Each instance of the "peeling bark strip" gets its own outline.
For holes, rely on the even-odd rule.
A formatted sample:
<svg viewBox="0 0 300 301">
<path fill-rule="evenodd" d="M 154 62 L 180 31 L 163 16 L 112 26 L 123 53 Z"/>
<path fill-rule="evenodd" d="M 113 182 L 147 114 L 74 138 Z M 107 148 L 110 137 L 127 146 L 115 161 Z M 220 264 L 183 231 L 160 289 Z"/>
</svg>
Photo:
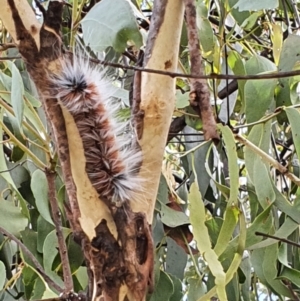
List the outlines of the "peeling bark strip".
<svg viewBox="0 0 300 301">
<path fill-rule="evenodd" d="M 149 286 L 151 292 L 153 285 L 153 244 L 151 234 L 151 228 L 147 221 L 146 213 L 134 212 L 127 201 L 121 207 L 117 207 L 108 199 L 105 204 L 100 200 L 96 191 L 86 176 L 86 165 L 87 161 L 84 155 L 83 141 L 80 137 L 78 129 L 70 113 L 60 106 L 56 97 L 48 98 L 53 88 L 49 74 L 61 72 L 62 44 L 60 36 L 60 28 L 63 3 L 59 1 L 50 1 L 48 11 L 43 11 L 45 23 L 41 26 L 37 23 L 35 18 L 29 21 L 23 10 L 18 11 L 18 5 L 21 0 L 1 0 L 7 6 L 6 15 L 0 11 L 0 16 L 6 26 L 7 11 L 11 10 L 14 24 L 6 27 L 11 32 L 16 32 L 12 36 L 18 44 L 18 48 L 26 63 L 29 72 L 38 89 L 48 120 L 51 125 L 64 177 L 70 204 L 66 209 L 74 234 L 75 240 L 81 244 L 87 264 L 89 280 L 87 300 L 98 301 L 114 301 L 119 300 L 140 301 L 144 300 Z M 49 186 L 51 199 L 55 198 L 52 173 L 47 175 L 52 178 Z M 70 278 L 64 293 L 70 297 L 69 291 L 72 286 Z M 74 157 L 75 149 L 79 149 L 80 156 Z M 68 267 L 63 267 L 68 278 Z M 57 227 L 59 227 L 59 221 L 54 219 Z M 26 1 L 27 10 L 32 12 Z M 65 259 L 62 264 L 68 265 Z M 58 213 L 54 207 L 54 215 Z M 80 168 L 79 172 L 75 169 Z"/>
<path fill-rule="evenodd" d="M 201 79 L 191 79 L 191 86 L 190 101 L 191 105 L 194 109 L 199 115 L 203 123 L 203 128 L 204 136 L 205 140 L 211 140 L 219 141 L 219 136 L 216 129 L 216 123 L 210 102 L 210 96 L 209 89 L 205 80 Z M 202 68 L 203 68 L 201 63 L 202 59 L 200 51 L 200 45 L 198 35 L 197 25 L 196 20 L 197 16 L 196 13 L 195 0 L 184 0 L 186 13 L 186 18 L 188 34 L 189 46 L 191 65 L 191 74 L 196 75 L 203 75 Z"/>
</svg>

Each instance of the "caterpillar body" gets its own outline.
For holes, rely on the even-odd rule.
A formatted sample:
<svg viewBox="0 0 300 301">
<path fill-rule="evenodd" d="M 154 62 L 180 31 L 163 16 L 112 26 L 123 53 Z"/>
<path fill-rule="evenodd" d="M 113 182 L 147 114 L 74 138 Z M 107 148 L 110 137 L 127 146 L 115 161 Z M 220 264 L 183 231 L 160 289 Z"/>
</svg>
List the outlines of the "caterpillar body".
<svg viewBox="0 0 300 301">
<path fill-rule="evenodd" d="M 111 97 L 111 88 L 103 73 L 89 63 L 88 59 L 74 56 L 73 58 L 65 57 L 61 62 L 61 72 L 51 78 L 56 95 L 55 96 L 70 113 L 73 117 L 82 140 L 86 159 L 86 171 L 91 182 L 101 198 L 103 198 L 115 204 L 119 205 L 129 201 L 134 201 L 141 196 L 141 180 L 138 175 L 140 166 L 142 162 L 142 154 L 135 144 L 131 142 L 133 138 L 133 132 L 128 130 L 130 128 L 129 123 L 124 121 L 117 117 L 118 105 Z"/>
</svg>

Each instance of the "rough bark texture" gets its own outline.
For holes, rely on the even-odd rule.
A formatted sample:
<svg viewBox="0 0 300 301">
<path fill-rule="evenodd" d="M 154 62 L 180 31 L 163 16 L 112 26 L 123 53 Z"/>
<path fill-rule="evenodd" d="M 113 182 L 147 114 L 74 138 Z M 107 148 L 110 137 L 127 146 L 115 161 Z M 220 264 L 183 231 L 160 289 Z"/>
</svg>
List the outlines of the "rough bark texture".
<svg viewBox="0 0 300 301">
<path fill-rule="evenodd" d="M 203 128 L 204 136 L 206 140 L 212 139 L 219 142 L 219 136 L 216 129 L 216 123 L 210 102 L 210 94 L 209 89 L 205 80 L 201 79 L 191 79 L 191 86 L 190 101 L 191 105 L 194 109 L 199 115 L 202 120 L 203 124 Z M 194 75 L 203 75 L 202 69 L 203 69 L 201 61 L 202 61 L 200 50 L 200 45 L 198 35 L 197 24 L 196 20 L 197 16 L 196 13 L 195 0 L 184 0 L 185 4 L 186 16 L 187 27 L 189 44 L 190 58 L 191 62 L 191 73 Z"/>
<path fill-rule="evenodd" d="M 60 72 L 59 58 L 62 58 L 62 45 L 60 35 L 60 28 L 63 3 L 58 1 L 51 1 L 45 16 L 45 23 L 40 26 L 27 2 L 19 0 L 0 0 L 0 7 L 4 9 L 0 14 L 1 18 L 17 44 L 20 52 L 26 62 L 27 68 L 39 92 L 49 122 L 51 126 L 59 157 L 65 181 L 69 204 L 67 208 L 67 213 L 74 232 L 74 239 L 81 244 L 86 260 L 89 276 L 89 283 L 87 300 L 140 300 L 144 300 L 148 289 L 153 287 L 153 246 L 150 227 L 143 209 L 134 212 L 126 202 L 122 207 L 116 207 L 109 200 L 105 203 L 101 200 L 89 181 L 85 169 L 86 162 L 81 138 L 70 114 L 58 104 L 58 100 L 45 98 L 50 87 L 48 74 L 52 72 Z M 65 296 L 71 293 L 65 291 Z"/>
</svg>

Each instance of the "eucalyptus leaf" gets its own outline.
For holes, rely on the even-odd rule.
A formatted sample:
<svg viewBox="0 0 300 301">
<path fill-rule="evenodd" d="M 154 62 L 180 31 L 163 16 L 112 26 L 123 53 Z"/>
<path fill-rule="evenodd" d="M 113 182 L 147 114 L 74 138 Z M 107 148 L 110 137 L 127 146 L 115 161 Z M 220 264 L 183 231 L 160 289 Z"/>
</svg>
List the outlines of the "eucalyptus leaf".
<svg viewBox="0 0 300 301">
<path fill-rule="evenodd" d="M 172 238 L 168 237 L 167 237 L 166 241 L 167 241 L 166 265 L 166 272 L 173 275 L 182 280 L 184 277 L 184 272 L 187 262 L 187 255 L 183 248 L 178 245 Z"/>
<path fill-rule="evenodd" d="M 199 251 L 204 254 L 204 258 L 207 262 L 212 273 L 215 277 L 216 290 L 221 301 L 227 300 L 225 288 L 225 273 L 216 253 L 212 249 L 207 227 L 205 225 L 205 209 L 201 195 L 195 181 L 191 186 L 189 197 L 189 202 L 190 218 L 194 231 L 194 235 Z"/>
<path fill-rule="evenodd" d="M 17 120 L 18 125 L 21 131 L 22 131 L 22 127 L 21 126 L 23 118 L 24 110 L 24 102 L 23 97 L 25 92 L 23 83 L 22 78 L 19 71 L 15 65 L 15 64 L 9 61 L 6 62 L 10 65 L 9 66 L 12 74 L 11 91 L 11 98 L 12 104 Z"/>
<path fill-rule="evenodd" d="M 0 262 L 0 291 L 1 291 L 5 283 L 6 277 L 6 269 L 4 264 L 1 260 Z"/>
<path fill-rule="evenodd" d="M 277 79 L 267 79 L 265 80 L 249 80 L 245 85 L 245 105 L 246 105 L 245 109 L 247 121 L 249 123 L 255 122 L 265 115 L 265 113 L 268 109 L 274 100 L 274 96 L 275 90 L 277 83 Z M 261 108 L 258 110 L 257 108 Z"/>
<path fill-rule="evenodd" d="M 123 52 L 129 42 L 133 42 L 138 48 L 142 46 L 142 37 L 138 29 L 138 26 L 131 6 L 128 0 L 114 0 L 113 6 L 111 0 L 102 0 L 93 7 L 81 22 L 85 44 L 95 51 L 102 51 L 111 45 L 117 52 Z"/>
<path fill-rule="evenodd" d="M 20 231 L 24 230 L 28 223 L 28 221 L 27 217 L 22 214 L 21 209 L 12 202 L 1 199 L 0 200 L 0 226 L 2 227 L 14 235 L 18 237 L 20 236 Z"/>
<path fill-rule="evenodd" d="M 240 0 L 236 3 L 235 7 L 239 7 L 239 11 L 249 11 L 267 9 L 275 9 L 278 5 L 278 0 L 263 0 L 265 1 L 258 0 L 254 0 L 250 1 L 246 0 Z"/>
<path fill-rule="evenodd" d="M 161 216 L 161 221 L 166 225 L 173 228 L 181 225 L 188 224 L 190 223 L 188 216 L 183 212 L 179 211 L 177 211 L 169 207 L 162 203 L 161 206 L 161 212 L 160 210 Z"/>
<path fill-rule="evenodd" d="M 284 40 L 281 51 L 278 66 L 278 71 L 283 72 L 293 70 L 294 65 L 299 61 L 299 57 L 300 37 L 293 34 L 289 34 L 286 40 Z M 276 102 L 277 106 L 284 106 L 291 105 L 291 101 L 290 92 L 291 94 L 289 83 L 289 78 L 279 78 L 280 88 L 276 96 Z"/>
<path fill-rule="evenodd" d="M 159 281 L 155 288 L 155 289 L 150 298 L 149 301 L 159 301 L 163 300 L 165 301 L 169 301 L 174 292 L 174 287 L 173 282 L 170 276 L 166 273 L 161 270 L 160 272 Z"/>
<path fill-rule="evenodd" d="M 43 218 L 48 222 L 53 225 L 54 224 L 51 216 L 48 199 L 48 184 L 45 173 L 38 169 L 32 174 L 31 185 L 31 189 L 35 198 L 36 202 L 35 201 L 38 210 Z"/>
</svg>

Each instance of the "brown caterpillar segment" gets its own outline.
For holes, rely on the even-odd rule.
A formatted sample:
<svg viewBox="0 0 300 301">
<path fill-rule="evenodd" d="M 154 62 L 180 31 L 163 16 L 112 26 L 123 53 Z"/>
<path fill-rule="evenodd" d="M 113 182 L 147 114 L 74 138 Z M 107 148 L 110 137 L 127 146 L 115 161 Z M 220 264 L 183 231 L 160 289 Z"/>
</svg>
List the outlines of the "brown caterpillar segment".
<svg viewBox="0 0 300 301">
<path fill-rule="evenodd" d="M 86 170 L 90 180 L 97 191 L 100 197 L 112 202 L 120 205 L 127 201 L 134 201 L 141 197 L 141 181 L 138 175 L 139 170 L 142 160 L 142 154 L 131 142 L 133 138 L 133 133 L 130 129 L 128 122 L 121 121 L 116 115 L 118 109 L 118 105 L 112 98 L 113 91 L 112 87 L 104 78 L 102 73 L 98 70 L 91 67 L 88 61 L 81 58 L 75 57 L 72 61 L 68 59 L 62 61 L 62 71 L 60 75 L 56 75 L 51 78 L 57 95 L 55 95 L 72 115 L 78 128 L 83 144 L 86 160 Z"/>
</svg>

